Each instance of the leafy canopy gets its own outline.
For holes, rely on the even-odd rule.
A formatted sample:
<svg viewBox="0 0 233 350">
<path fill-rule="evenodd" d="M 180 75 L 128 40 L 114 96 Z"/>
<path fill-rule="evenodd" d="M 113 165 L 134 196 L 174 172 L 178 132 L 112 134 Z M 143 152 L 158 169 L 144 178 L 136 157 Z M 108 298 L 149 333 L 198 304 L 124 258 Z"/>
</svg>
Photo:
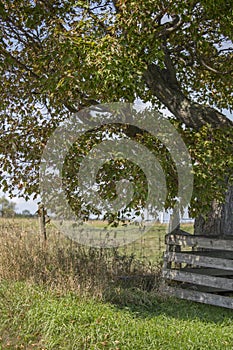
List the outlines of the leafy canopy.
<svg viewBox="0 0 233 350">
<path fill-rule="evenodd" d="M 3 0 L 0 5 L 0 27 L 1 31 L 0 66 L 2 81 L 0 88 L 1 97 L 0 110 L 1 126 L 0 156 L 3 166 L 0 177 L 3 188 L 13 194 L 15 189 L 27 198 L 30 194 L 38 192 L 38 169 L 42 152 L 48 137 L 60 122 L 82 108 L 98 103 L 118 101 L 132 102 L 137 98 L 159 105 L 163 103 L 162 97 L 152 90 L 144 76 L 151 64 L 157 67 L 168 87 L 173 89 L 174 95 L 178 92 L 190 100 L 219 109 L 226 108 L 231 109 L 233 105 L 232 88 L 232 7 L 230 3 L 223 0 L 181 1 L 174 0 L 166 1 L 159 0 L 137 1 L 116 0 L 112 1 Z M 232 130 L 212 130 L 207 126 L 197 131 L 182 128 L 177 125 L 189 146 L 193 159 L 195 174 L 195 192 L 193 204 L 193 213 L 207 206 L 213 196 L 222 198 L 224 193 L 224 178 L 232 173 Z"/>
</svg>

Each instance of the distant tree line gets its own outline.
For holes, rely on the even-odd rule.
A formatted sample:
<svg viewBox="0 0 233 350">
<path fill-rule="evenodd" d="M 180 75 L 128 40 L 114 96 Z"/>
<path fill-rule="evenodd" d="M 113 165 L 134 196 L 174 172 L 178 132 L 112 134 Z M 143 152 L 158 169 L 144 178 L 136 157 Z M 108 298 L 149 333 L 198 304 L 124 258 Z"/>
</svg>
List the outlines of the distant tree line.
<svg viewBox="0 0 233 350">
<path fill-rule="evenodd" d="M 19 213 L 16 212 L 16 203 L 7 199 L 5 196 L 1 196 L 3 197 L 0 197 L 0 217 L 6 218 L 21 217 L 29 218 L 30 217 L 34 217 L 35 215 L 36 214 L 32 214 L 29 210 L 26 209 Z"/>
</svg>

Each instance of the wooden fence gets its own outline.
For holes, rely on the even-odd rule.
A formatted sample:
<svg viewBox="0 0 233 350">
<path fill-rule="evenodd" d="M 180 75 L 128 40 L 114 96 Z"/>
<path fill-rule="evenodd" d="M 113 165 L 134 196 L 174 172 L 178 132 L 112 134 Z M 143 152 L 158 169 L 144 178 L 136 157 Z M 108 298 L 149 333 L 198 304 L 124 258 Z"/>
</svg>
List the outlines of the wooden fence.
<svg viewBox="0 0 233 350">
<path fill-rule="evenodd" d="M 192 300 L 198 302 L 220 306 L 233 309 L 233 238 L 228 238 L 208 237 L 191 235 L 183 231 L 183 232 L 175 234 L 168 234 L 165 239 L 166 245 L 166 251 L 164 254 L 163 276 L 167 281 L 166 293 L 184 299 Z"/>
</svg>

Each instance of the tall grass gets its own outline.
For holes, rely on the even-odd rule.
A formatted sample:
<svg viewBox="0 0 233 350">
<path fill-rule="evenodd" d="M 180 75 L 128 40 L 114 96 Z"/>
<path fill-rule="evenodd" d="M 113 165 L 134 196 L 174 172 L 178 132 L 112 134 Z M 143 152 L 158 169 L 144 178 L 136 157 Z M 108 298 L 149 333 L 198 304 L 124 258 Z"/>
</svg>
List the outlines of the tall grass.
<svg viewBox="0 0 233 350">
<path fill-rule="evenodd" d="M 59 234 L 53 226 L 48 226 L 48 240 L 46 244 L 38 233 L 37 221 L 19 220 L 0 220 L 0 349 L 75 350 L 99 350 L 103 349 L 116 350 L 146 349 L 177 350 L 181 349 L 204 350 L 231 350 L 233 342 L 232 311 L 208 305 L 196 304 L 171 298 L 165 299 L 157 290 L 160 284 L 160 262 L 156 259 L 148 260 L 143 258 L 140 252 L 154 252 L 157 233 L 148 232 L 148 236 L 128 247 L 115 249 L 97 249 L 84 247 Z M 152 290 L 148 291 L 148 281 L 144 277 L 150 277 L 150 289 L 152 283 Z"/>
<path fill-rule="evenodd" d="M 0 280 L 15 281 L 28 281 L 32 283 L 41 284 L 61 292 L 73 291 L 81 293 L 90 293 L 96 296 L 110 295 L 112 290 L 119 286 L 123 287 L 128 286 L 144 289 L 148 288 L 148 278 L 149 278 L 150 289 L 157 289 L 160 281 L 160 264 L 159 260 L 152 262 L 139 259 L 132 249 L 127 252 L 124 248 L 100 249 L 82 246 L 62 235 L 50 224 L 47 229 L 48 233 L 48 239 L 46 243 L 38 233 L 38 224 L 36 220 L 17 219 L 14 220 L 0 219 Z"/>
</svg>

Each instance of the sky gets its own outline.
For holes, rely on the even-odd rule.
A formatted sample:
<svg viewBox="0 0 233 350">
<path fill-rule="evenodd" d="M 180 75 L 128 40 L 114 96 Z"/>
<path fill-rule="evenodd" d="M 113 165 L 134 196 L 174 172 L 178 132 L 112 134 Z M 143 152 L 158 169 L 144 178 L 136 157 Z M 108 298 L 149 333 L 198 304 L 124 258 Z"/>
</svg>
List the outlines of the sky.
<svg viewBox="0 0 233 350">
<path fill-rule="evenodd" d="M 14 202 L 16 205 L 16 211 L 17 213 L 21 213 L 22 211 L 27 209 L 28 210 L 33 214 L 37 211 L 38 207 L 37 205 L 37 201 L 35 200 L 29 199 L 31 200 L 26 201 L 22 198 L 15 197 L 11 199 L 8 197 L 7 193 L 2 193 L 4 192 L 0 191 L 0 197 L 3 196 L 7 198 L 10 201 Z"/>
<path fill-rule="evenodd" d="M 38 205 L 37 204 L 39 200 L 40 199 L 36 200 L 29 199 L 31 200 L 26 201 L 22 198 L 20 198 L 14 197 L 13 199 L 9 199 L 9 197 L 4 193 L 0 190 L 0 196 L 4 196 L 15 203 L 16 203 L 16 212 L 21 212 L 26 209 L 30 211 L 31 213 L 35 213 L 37 210 Z M 226 115 L 229 119 L 233 120 L 233 114 L 226 110 L 223 110 L 222 113 Z M 140 102 L 139 103 L 140 105 Z"/>
</svg>

